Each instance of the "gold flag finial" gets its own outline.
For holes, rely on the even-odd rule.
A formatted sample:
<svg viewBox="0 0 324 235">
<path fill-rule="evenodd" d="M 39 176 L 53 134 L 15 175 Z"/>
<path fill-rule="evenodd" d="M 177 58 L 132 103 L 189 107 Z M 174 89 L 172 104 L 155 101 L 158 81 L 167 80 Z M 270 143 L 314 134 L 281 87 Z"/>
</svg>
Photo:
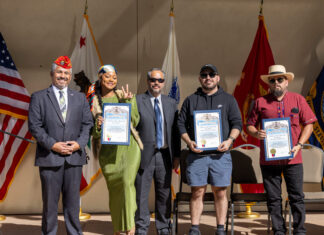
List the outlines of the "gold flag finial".
<svg viewBox="0 0 324 235">
<path fill-rule="evenodd" d="M 262 17 L 263 13 L 263 0 L 261 0 L 260 7 L 259 15 L 261 15 Z"/>
<path fill-rule="evenodd" d="M 88 7 L 87 0 L 86 1 L 84 11 L 84 15 L 87 15 L 87 11 Z"/>
</svg>

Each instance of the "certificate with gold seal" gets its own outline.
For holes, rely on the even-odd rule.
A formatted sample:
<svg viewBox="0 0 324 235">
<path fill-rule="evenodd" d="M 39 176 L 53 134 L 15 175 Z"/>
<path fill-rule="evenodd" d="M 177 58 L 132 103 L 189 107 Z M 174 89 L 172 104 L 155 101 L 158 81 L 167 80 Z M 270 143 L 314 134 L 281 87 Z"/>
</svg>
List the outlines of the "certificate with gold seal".
<svg viewBox="0 0 324 235">
<path fill-rule="evenodd" d="M 102 125 L 101 142 L 102 144 L 123 145 L 129 145 L 130 139 L 130 133 L 131 111 L 131 104 L 125 103 L 105 103 L 103 106 L 103 115 L 104 121 Z"/>
<path fill-rule="evenodd" d="M 262 120 L 262 127 L 266 132 L 266 138 L 264 139 L 265 159 L 267 161 L 275 160 L 288 159 L 293 158 L 293 153 L 290 152 L 293 146 L 292 143 L 291 131 L 290 118 L 287 118 L 265 119 Z"/>
<path fill-rule="evenodd" d="M 222 135 L 221 114 L 221 110 L 199 110 L 194 112 L 194 123 L 195 141 L 197 145 L 197 149 L 206 150 L 217 150 L 218 146 L 222 143 Z"/>
</svg>

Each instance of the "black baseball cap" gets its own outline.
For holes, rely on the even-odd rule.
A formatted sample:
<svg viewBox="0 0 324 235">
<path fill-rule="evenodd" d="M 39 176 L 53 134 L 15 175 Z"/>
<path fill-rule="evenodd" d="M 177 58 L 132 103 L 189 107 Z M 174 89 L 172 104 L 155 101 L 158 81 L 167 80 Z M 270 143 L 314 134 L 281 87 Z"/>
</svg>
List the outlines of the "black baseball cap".
<svg viewBox="0 0 324 235">
<path fill-rule="evenodd" d="M 218 74 L 217 68 L 215 66 L 211 64 L 206 64 L 202 66 L 200 72 L 201 73 L 206 70 L 208 69 L 212 70 L 215 74 Z"/>
</svg>

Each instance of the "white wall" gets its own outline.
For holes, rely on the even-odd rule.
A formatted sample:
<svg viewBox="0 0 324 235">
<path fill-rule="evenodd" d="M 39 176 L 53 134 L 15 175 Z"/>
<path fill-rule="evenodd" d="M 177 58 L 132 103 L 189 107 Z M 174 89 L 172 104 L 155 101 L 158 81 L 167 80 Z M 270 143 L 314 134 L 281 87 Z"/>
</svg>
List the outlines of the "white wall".
<svg viewBox="0 0 324 235">
<path fill-rule="evenodd" d="M 175 16 L 177 39 L 182 78 L 180 82 L 181 90 L 181 101 L 198 87 L 197 75 L 202 64 L 209 63 L 215 64 L 221 73 L 221 86 L 231 94 L 237 82 L 252 45 L 258 24 L 259 0 L 175 0 Z M 155 0 L 88 0 L 88 14 L 104 63 L 114 64 L 119 72 L 119 84 L 129 83 L 132 91 L 145 91 L 144 81 L 148 68 L 161 66 L 167 48 L 169 27 L 169 1 Z M 85 1 L 75 0 L 58 0 L 54 1 L 38 0 L 29 1 L 9 0 L 0 0 L 0 30 L 6 40 L 8 48 L 27 88 L 30 93 L 48 87 L 50 83 L 49 70 L 54 59 L 61 55 L 70 55 L 79 36 L 81 28 L 83 10 Z M 288 70 L 295 73 L 295 80 L 290 85 L 290 90 L 305 95 L 324 64 L 324 32 L 323 28 L 324 16 L 324 0 L 272 0 L 264 2 L 264 15 L 269 34 L 269 39 L 276 63 L 284 64 Z M 41 194 L 38 168 L 33 167 L 35 148 L 32 144 L 20 166 L 5 201 L 0 204 L 0 213 L 41 213 Z M 84 211 L 93 212 L 108 212 L 108 195 L 104 179 L 100 176 L 92 189 L 82 197 L 82 206 Z M 153 204 L 151 198 L 151 209 Z"/>
</svg>

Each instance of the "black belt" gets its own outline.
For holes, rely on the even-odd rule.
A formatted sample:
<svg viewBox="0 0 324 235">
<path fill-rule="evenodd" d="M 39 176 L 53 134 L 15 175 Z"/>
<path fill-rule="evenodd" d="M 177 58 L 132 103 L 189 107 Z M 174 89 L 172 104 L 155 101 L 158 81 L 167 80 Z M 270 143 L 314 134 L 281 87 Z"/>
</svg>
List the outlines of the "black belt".
<svg viewBox="0 0 324 235">
<path fill-rule="evenodd" d="M 169 148 L 168 147 L 166 148 L 159 148 L 161 149 L 156 148 L 154 149 L 154 153 L 161 152 L 161 153 L 165 152 L 169 152 Z"/>
</svg>

